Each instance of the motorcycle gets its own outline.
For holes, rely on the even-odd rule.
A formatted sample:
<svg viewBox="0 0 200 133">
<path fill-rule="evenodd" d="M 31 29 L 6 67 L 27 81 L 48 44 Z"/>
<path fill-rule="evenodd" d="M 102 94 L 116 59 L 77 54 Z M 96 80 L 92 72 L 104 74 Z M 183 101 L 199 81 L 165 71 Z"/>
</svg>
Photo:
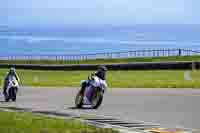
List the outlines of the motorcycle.
<svg viewBox="0 0 200 133">
<path fill-rule="evenodd" d="M 90 105 L 92 107 L 90 108 L 96 109 L 100 106 L 103 100 L 103 95 L 105 91 L 107 88 L 107 84 L 105 80 L 103 80 L 96 76 L 92 76 L 91 80 L 89 77 L 87 81 L 83 81 L 82 80 L 81 85 L 85 84 L 84 90 L 83 87 L 80 89 L 79 88 L 78 94 L 76 96 L 75 100 L 75 104 L 77 108 L 81 108 L 85 105 Z M 89 100 L 89 104 L 88 103 Z"/>
<path fill-rule="evenodd" d="M 7 102 L 11 99 L 14 103 L 16 101 L 16 97 L 19 86 L 19 84 L 17 80 L 14 76 L 10 76 L 8 82 L 7 90 L 7 94 L 4 94 L 5 98 L 6 103 Z"/>
</svg>

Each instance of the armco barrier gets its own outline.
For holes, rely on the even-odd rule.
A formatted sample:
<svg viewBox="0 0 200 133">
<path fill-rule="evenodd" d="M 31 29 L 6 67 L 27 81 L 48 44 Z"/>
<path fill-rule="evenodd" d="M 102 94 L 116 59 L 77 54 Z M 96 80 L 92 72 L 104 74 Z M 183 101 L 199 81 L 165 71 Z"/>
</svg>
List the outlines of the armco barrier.
<svg viewBox="0 0 200 133">
<path fill-rule="evenodd" d="M 108 64 L 104 65 L 107 66 L 108 70 L 158 70 L 177 69 L 200 69 L 200 62 L 154 62 L 152 63 L 138 63 L 120 64 Z M 98 66 L 98 65 L 81 64 L 77 65 L 39 65 L 23 64 L 18 65 L 14 64 L 12 65 L 4 64 L 0 64 L 0 68 L 7 68 L 14 67 L 17 69 L 21 69 L 40 70 L 70 70 L 68 71 L 75 70 L 96 70 Z"/>
</svg>

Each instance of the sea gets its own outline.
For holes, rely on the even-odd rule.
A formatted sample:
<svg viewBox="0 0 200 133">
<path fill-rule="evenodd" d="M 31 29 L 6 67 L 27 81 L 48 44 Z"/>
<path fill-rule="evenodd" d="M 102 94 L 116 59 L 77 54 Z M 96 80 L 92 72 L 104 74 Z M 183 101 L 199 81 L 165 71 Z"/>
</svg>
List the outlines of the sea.
<svg viewBox="0 0 200 133">
<path fill-rule="evenodd" d="M 187 24 L 183 25 L 171 25 L 173 24 L 167 25 L 168 24 L 157 25 L 145 25 L 123 26 L 95 26 L 91 27 L 89 26 L 75 27 L 77 26 L 68 27 L 50 28 L 52 27 L 45 28 L 41 27 L 27 28 L 18 28 L 0 27 L 0 55 L 8 56 L 11 55 L 61 55 L 84 54 L 88 54 L 108 52 L 116 52 L 127 51 L 142 50 L 165 49 L 169 49 L 180 48 L 185 49 L 200 50 L 200 25 L 191 25 Z"/>
</svg>

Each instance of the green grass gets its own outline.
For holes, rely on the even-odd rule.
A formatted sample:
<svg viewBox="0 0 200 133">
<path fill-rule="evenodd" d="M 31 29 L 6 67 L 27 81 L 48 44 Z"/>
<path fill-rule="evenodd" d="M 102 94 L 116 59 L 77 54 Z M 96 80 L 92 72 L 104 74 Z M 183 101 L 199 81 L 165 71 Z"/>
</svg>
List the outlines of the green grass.
<svg viewBox="0 0 200 133">
<path fill-rule="evenodd" d="M 53 61 L 47 60 L 14 60 L 0 60 L 0 63 L 7 64 L 105 64 L 110 63 L 108 64 L 117 63 L 123 63 L 140 62 L 156 62 L 173 61 L 200 61 L 200 56 L 172 56 L 168 57 L 154 57 L 136 58 L 132 58 L 114 59 L 95 59 L 91 60 L 73 61 L 66 61 L 58 60 L 60 61 L 51 60 Z"/>
<path fill-rule="evenodd" d="M 0 111 L 0 132 L 3 133 L 113 133 L 115 132 L 110 129 L 102 129 L 91 126 L 89 126 L 85 124 L 75 120 L 69 120 L 53 118 L 48 117 L 44 116 L 35 116 L 30 113 L 22 113 L 10 112 L 6 112 Z"/>
<path fill-rule="evenodd" d="M 190 75 L 191 79 L 189 80 L 185 80 L 184 75 L 186 71 L 182 70 L 155 70 L 153 71 L 108 71 L 107 76 L 107 81 L 110 89 L 111 88 L 136 88 L 134 87 L 143 88 L 200 88 L 200 71 L 196 70 L 197 71 L 190 71 Z M 77 87 L 80 85 L 80 81 L 86 79 L 88 75 L 92 73 L 94 71 L 41 71 L 21 70 L 17 70 L 18 73 L 21 79 L 24 86 L 47 86 L 51 87 L 56 86 L 68 86 Z M 2 81 L 7 69 L 0 69 L 0 80 Z"/>
</svg>

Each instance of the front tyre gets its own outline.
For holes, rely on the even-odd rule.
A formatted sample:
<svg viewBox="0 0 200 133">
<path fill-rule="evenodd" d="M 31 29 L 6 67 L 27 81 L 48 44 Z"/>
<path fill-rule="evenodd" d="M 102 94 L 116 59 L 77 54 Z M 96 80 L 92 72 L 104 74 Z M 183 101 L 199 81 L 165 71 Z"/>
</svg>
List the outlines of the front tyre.
<svg viewBox="0 0 200 133">
<path fill-rule="evenodd" d="M 12 98 L 11 98 L 14 103 L 16 100 L 17 91 L 18 89 L 17 88 L 13 88 L 12 94 Z"/>
<path fill-rule="evenodd" d="M 17 91 L 18 89 L 14 87 L 13 87 L 9 89 L 9 94 L 8 98 L 12 100 L 14 103 L 16 100 Z"/>
<path fill-rule="evenodd" d="M 5 97 L 5 102 L 9 102 L 10 99 L 7 97 Z"/>
<path fill-rule="evenodd" d="M 98 108 L 101 104 L 103 100 L 103 92 L 99 90 L 97 90 L 95 94 L 94 94 L 92 98 L 92 103 L 91 101 L 92 105 L 93 110 L 94 109 L 98 109 Z"/>
<path fill-rule="evenodd" d="M 16 100 L 16 91 L 13 91 L 12 98 L 11 98 L 14 103 Z"/>
<path fill-rule="evenodd" d="M 83 92 L 82 94 L 80 90 L 76 96 L 75 101 L 75 106 L 78 108 L 82 108 L 83 104 Z"/>
</svg>

